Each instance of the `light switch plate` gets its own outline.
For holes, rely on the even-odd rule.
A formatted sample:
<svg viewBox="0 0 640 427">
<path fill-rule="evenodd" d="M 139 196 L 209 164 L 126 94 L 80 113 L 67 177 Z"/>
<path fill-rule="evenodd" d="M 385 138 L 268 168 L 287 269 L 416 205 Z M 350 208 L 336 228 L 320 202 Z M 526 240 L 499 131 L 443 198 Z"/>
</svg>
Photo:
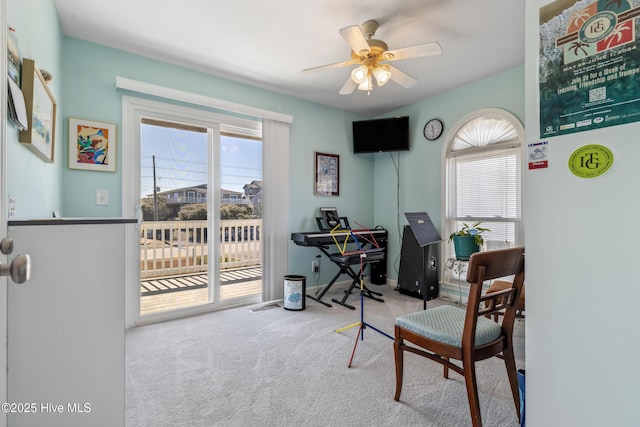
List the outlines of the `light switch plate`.
<svg viewBox="0 0 640 427">
<path fill-rule="evenodd" d="M 109 203 L 109 191 L 105 189 L 96 189 L 96 205 L 101 206 L 107 206 Z"/>
</svg>

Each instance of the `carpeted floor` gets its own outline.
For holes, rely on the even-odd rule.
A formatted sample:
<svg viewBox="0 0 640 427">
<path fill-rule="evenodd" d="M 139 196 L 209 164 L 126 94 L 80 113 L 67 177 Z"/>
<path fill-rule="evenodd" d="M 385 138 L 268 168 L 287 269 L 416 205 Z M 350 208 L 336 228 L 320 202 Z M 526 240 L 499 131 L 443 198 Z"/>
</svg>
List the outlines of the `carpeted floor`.
<svg viewBox="0 0 640 427">
<path fill-rule="evenodd" d="M 392 399 L 395 385 L 392 340 L 369 328 L 358 343 L 352 368 L 347 368 L 357 333 L 357 327 L 338 333 L 334 330 L 360 321 L 359 296 L 355 294 L 348 301 L 359 308 L 353 311 L 335 304 L 330 309 L 308 298 L 304 311 L 289 311 L 279 307 L 252 312 L 249 307 L 237 308 L 179 320 L 135 328 L 127 332 L 126 383 L 126 423 L 128 427 L 149 426 L 470 426 L 469 410 L 463 378 L 453 372 L 449 380 L 442 378 L 442 366 L 409 353 L 405 357 L 405 379 L 400 403 Z M 485 426 L 518 426 L 517 418 L 502 360 L 495 358 L 476 364 L 482 417 Z M 388 286 L 372 286 L 373 290 L 384 292 L 385 303 L 365 299 L 365 322 L 391 335 L 396 316 L 421 309 L 422 301 L 398 293 Z M 515 337 L 517 367 L 524 368 L 524 320 L 516 320 Z M 343 296 L 338 286 L 335 294 L 328 293 L 323 300 Z M 429 307 L 447 302 L 429 301 Z"/>
</svg>

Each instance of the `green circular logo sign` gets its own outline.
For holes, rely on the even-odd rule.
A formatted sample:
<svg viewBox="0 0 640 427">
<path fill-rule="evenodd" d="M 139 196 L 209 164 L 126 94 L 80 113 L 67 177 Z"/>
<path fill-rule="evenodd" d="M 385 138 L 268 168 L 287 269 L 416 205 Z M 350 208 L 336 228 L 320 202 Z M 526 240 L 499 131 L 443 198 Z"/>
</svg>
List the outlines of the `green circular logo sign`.
<svg viewBox="0 0 640 427">
<path fill-rule="evenodd" d="M 601 11 L 590 17 L 581 27 L 578 33 L 580 39 L 586 43 L 596 43 L 605 39 L 613 32 L 617 24 L 618 17 L 614 12 L 608 11 Z"/>
<path fill-rule="evenodd" d="M 613 162 L 613 153 L 606 147 L 596 144 L 583 146 L 573 152 L 569 159 L 569 168 L 574 175 L 583 178 L 591 178 L 599 176 L 605 173 L 611 166 Z"/>
</svg>

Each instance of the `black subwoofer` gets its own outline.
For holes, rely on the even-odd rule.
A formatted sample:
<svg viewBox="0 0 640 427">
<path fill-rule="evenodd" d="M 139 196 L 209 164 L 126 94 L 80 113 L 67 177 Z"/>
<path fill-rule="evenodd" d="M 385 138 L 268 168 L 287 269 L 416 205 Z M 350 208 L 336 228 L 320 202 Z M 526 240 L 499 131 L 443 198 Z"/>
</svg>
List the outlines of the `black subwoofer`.
<svg viewBox="0 0 640 427">
<path fill-rule="evenodd" d="M 403 233 L 399 275 L 396 289 L 401 293 L 423 299 L 423 290 L 426 289 L 426 300 L 436 299 L 439 293 L 438 276 L 438 243 L 430 244 L 423 247 L 420 247 L 410 226 L 405 226 Z"/>
</svg>

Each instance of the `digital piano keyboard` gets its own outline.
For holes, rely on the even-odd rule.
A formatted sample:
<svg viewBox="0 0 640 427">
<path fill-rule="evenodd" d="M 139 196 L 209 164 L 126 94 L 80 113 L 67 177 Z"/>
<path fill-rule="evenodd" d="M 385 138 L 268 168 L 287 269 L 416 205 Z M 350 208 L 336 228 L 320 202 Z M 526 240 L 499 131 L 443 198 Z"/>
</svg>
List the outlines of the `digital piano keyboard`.
<svg viewBox="0 0 640 427">
<path fill-rule="evenodd" d="M 334 236 L 329 232 L 295 232 L 291 234 L 291 239 L 296 245 L 318 247 L 335 244 Z M 378 228 L 377 229 L 367 230 L 362 229 L 356 230 L 352 230 L 348 237 L 348 242 L 353 242 L 352 234 L 358 238 L 358 236 L 362 236 L 361 244 L 365 243 L 367 239 L 372 240 L 372 238 L 379 243 L 386 240 L 387 236 L 387 230 Z M 342 244 L 347 236 L 348 229 L 335 234 L 335 239 Z"/>
</svg>

